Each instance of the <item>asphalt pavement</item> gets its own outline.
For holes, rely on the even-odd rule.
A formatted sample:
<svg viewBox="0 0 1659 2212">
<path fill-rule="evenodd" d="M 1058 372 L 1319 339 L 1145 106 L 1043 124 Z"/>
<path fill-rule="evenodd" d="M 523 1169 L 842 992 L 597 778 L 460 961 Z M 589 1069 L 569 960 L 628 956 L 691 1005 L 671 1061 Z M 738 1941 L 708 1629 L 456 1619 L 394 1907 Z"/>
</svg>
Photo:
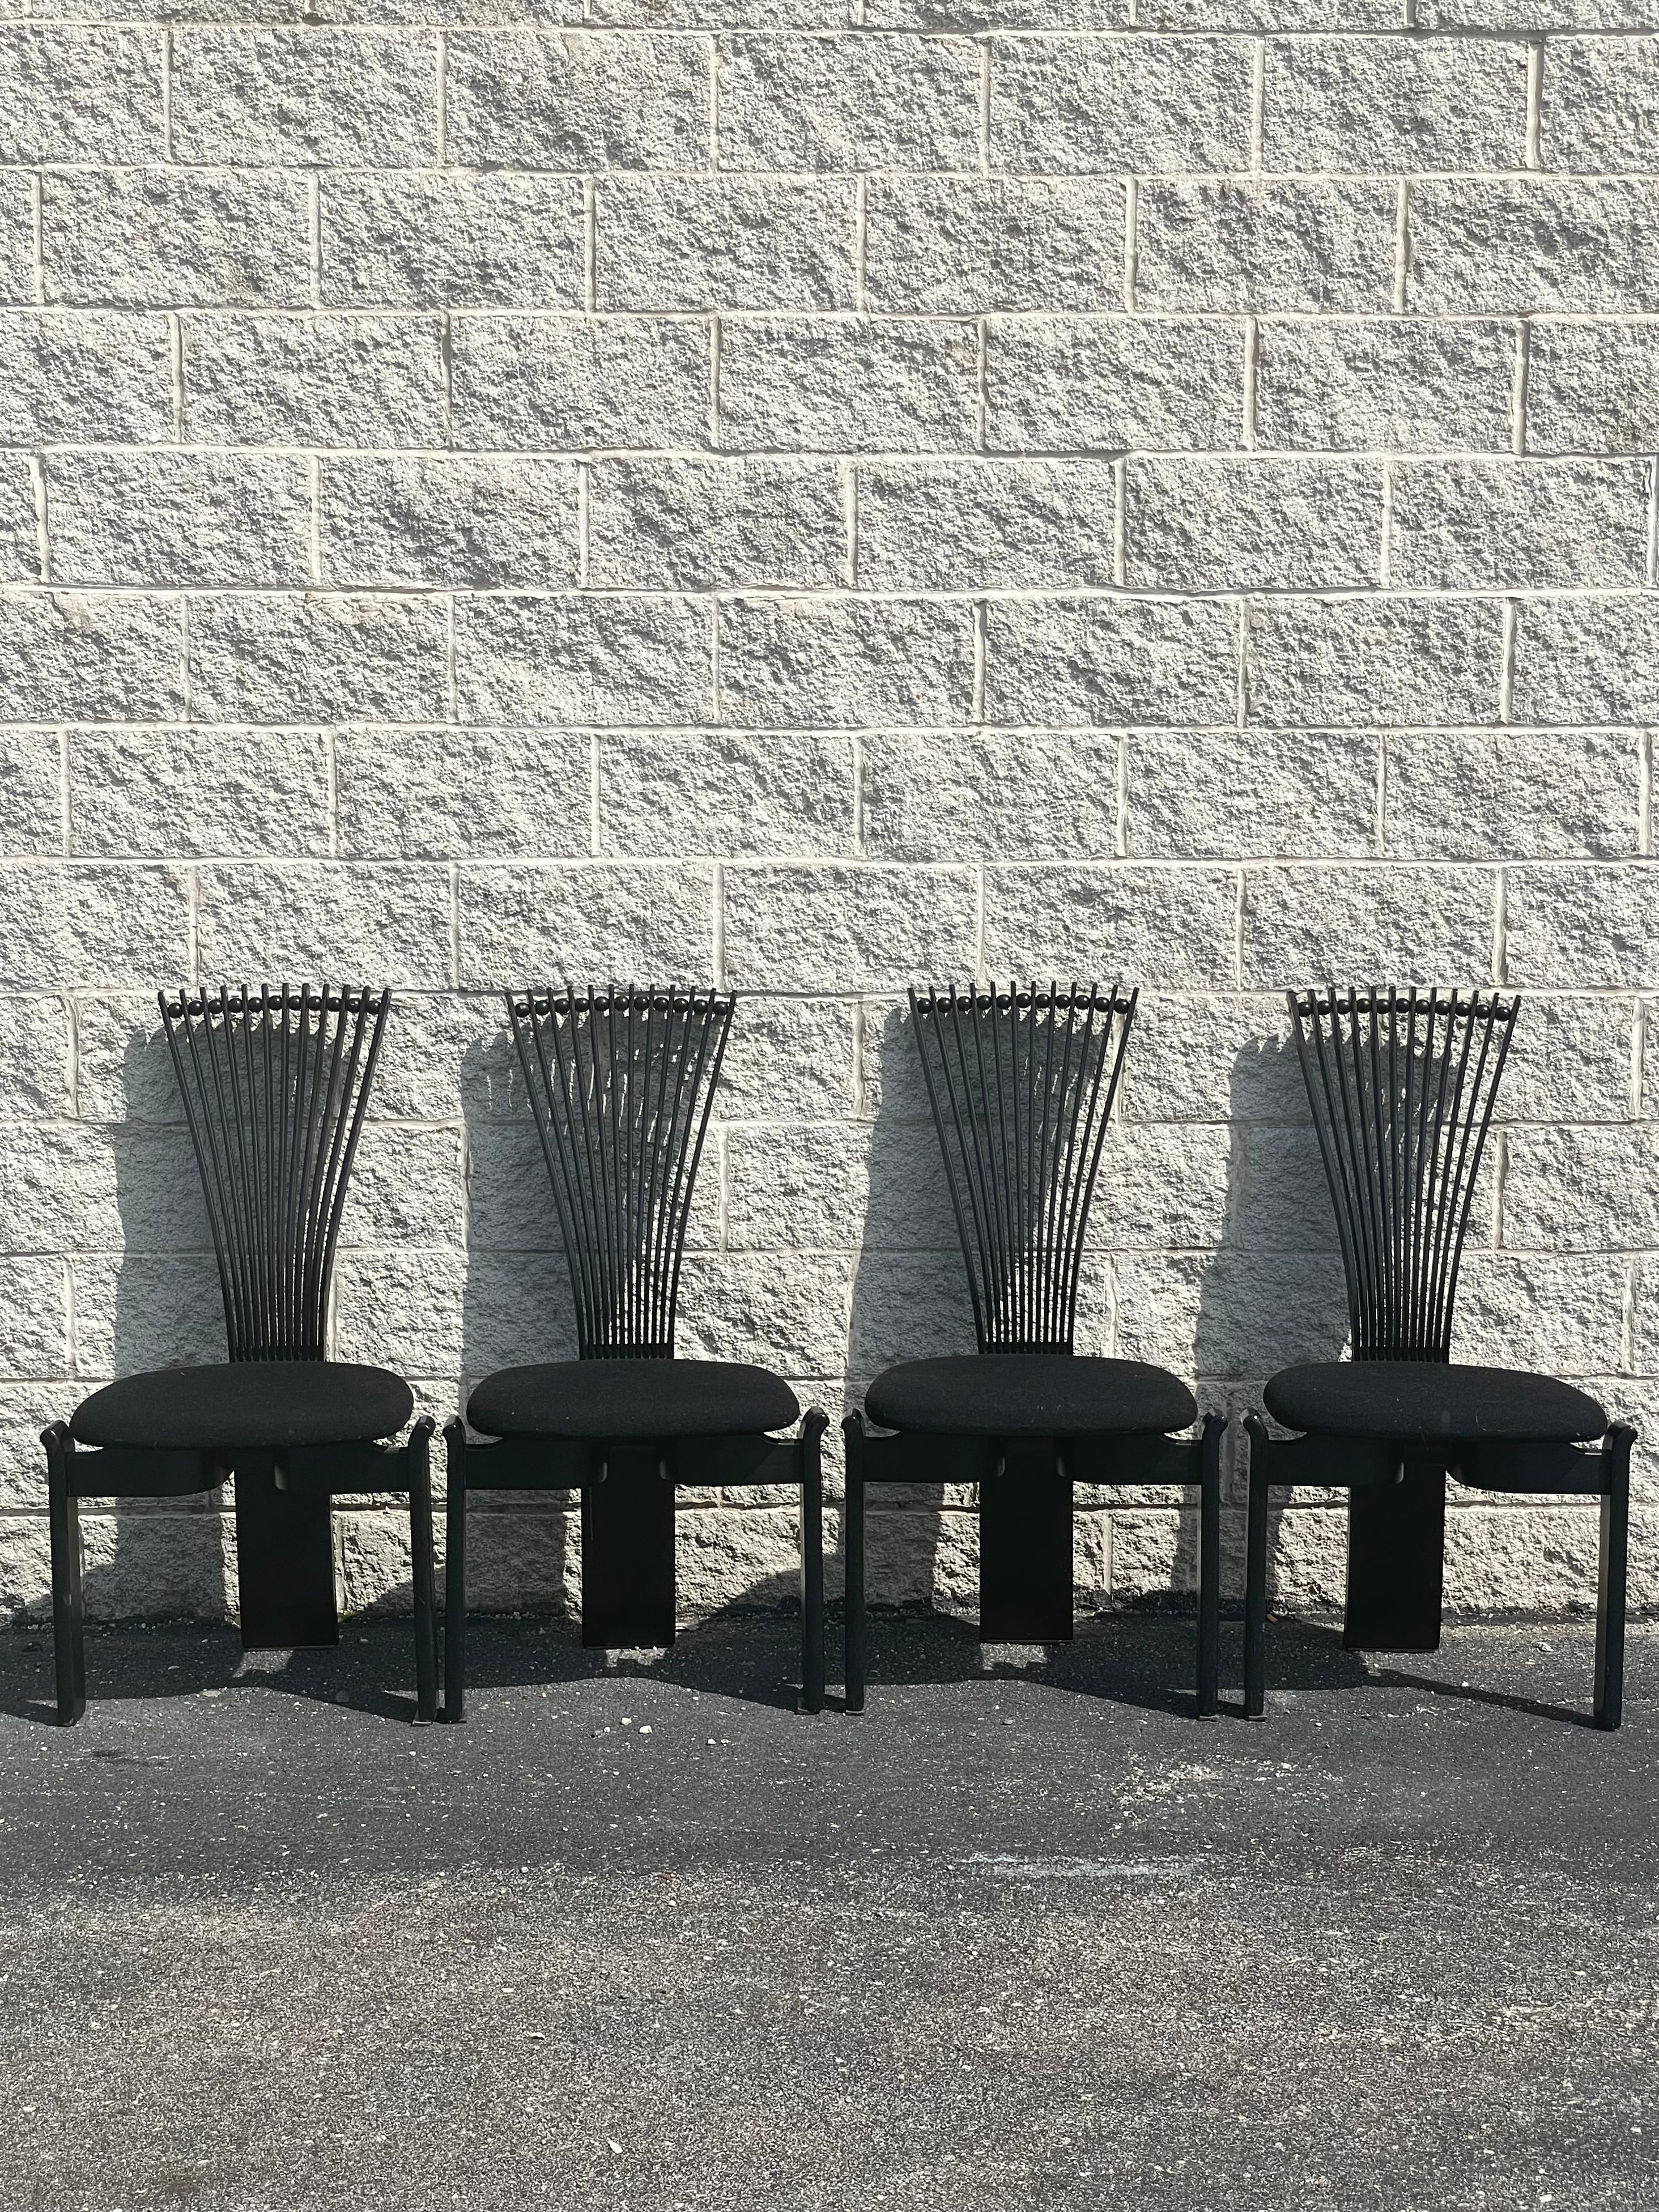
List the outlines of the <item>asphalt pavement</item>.
<svg viewBox="0 0 1659 2212">
<path fill-rule="evenodd" d="M 416 1729 L 407 1626 L 349 1626 L 338 1652 L 243 1655 L 233 1633 L 191 1628 L 93 1632 L 87 1720 L 70 1731 L 51 1725 L 49 1636 L 0 1634 L 0 2205 L 7 2212 L 868 2212 L 868 2208 L 1250 2212 L 1659 2206 L 1659 1626 L 1633 1631 L 1626 1729 L 1608 1737 L 1589 1727 L 1589 1624 L 1455 1627 L 1431 1659 L 1347 1656 L 1332 1629 L 1276 1626 L 1268 1720 L 1190 1717 L 1191 1623 L 1114 1618 L 1046 1652 L 985 1650 L 955 1621 L 877 1619 L 867 1713 L 797 1711 L 793 1621 L 733 1615 L 685 1634 L 667 1655 L 589 1655 L 560 1622 L 479 1624 L 467 1723 Z"/>
</svg>

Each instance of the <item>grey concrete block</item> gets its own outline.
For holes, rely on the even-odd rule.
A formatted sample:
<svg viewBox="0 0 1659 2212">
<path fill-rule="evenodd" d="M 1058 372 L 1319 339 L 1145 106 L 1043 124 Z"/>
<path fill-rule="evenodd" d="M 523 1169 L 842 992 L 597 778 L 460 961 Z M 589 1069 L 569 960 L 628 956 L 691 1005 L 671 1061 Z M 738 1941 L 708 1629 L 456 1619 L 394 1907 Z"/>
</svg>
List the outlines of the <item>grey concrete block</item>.
<svg viewBox="0 0 1659 2212">
<path fill-rule="evenodd" d="M 1471 986 L 1491 979 L 1497 879 L 1492 871 L 1374 863 L 1367 866 L 1300 866 L 1253 870 L 1245 873 L 1241 980 L 1251 988 L 1300 987 L 1311 976 L 1364 979 L 1386 976 L 1390 982 Z"/>
<path fill-rule="evenodd" d="M 633 865 L 608 861 L 581 866 L 466 865 L 460 872 L 457 892 L 460 981 L 478 989 L 568 975 L 708 981 L 713 969 L 713 870 L 685 865 Z"/>
<path fill-rule="evenodd" d="M 0 173 L 0 304 L 34 304 L 36 298 L 33 201 L 31 180 L 26 173 Z"/>
<path fill-rule="evenodd" d="M 706 721 L 712 708 L 712 635 L 708 611 L 690 600 L 668 598 L 557 597 L 463 600 L 456 609 L 456 688 L 462 719 L 483 722 L 647 723 L 660 720 Z"/>
<path fill-rule="evenodd" d="M 604 32 L 551 34 L 514 30 L 459 33 L 448 42 L 447 159 L 471 167 L 574 171 L 706 168 L 709 155 L 710 55 L 703 39 L 669 34 L 617 37 Z"/>
<path fill-rule="evenodd" d="M 1504 651 L 1504 612 L 1499 602 L 1425 597 L 1394 599 L 1272 599 L 1255 602 L 1250 613 L 1245 668 L 1250 720 L 1278 724 L 1480 723 L 1498 720 Z"/>
<path fill-rule="evenodd" d="M 1427 37 L 1319 36 L 1267 40 L 1265 52 L 1263 160 L 1272 171 L 1395 172 L 1521 169 L 1526 167 L 1528 53 L 1525 40 Z"/>
<path fill-rule="evenodd" d="M 1157 866 L 1127 860 L 1090 866 L 1000 866 L 986 870 L 984 960 L 991 973 L 1058 975 L 1177 988 L 1216 988 L 1234 981 L 1237 878 L 1227 868 Z"/>
<path fill-rule="evenodd" d="M 574 466 L 557 459 L 429 456 L 338 456 L 325 462 L 320 478 L 319 532 L 323 575 L 330 583 L 355 586 L 558 586 L 574 584 L 578 572 L 577 489 Z"/>
<path fill-rule="evenodd" d="M 1100 452 L 1131 448 L 1224 448 L 1243 441 L 1243 325 L 1217 320 L 1115 316 L 993 319 L 988 333 L 986 368 L 988 442 L 994 450 Z"/>
<path fill-rule="evenodd" d="M 591 848 L 591 740 L 585 735 L 554 729 L 372 726 L 342 729 L 334 741 L 340 852 L 348 857 L 418 859 L 520 854 L 536 857 L 585 857 Z"/>
<path fill-rule="evenodd" d="M 1659 612 L 1650 597 L 1587 597 L 1528 599 L 1516 608 L 1513 683 L 1513 712 L 1516 720 L 1536 725 L 1659 722 Z"/>
<path fill-rule="evenodd" d="M 1511 450 L 1517 328 L 1506 322 L 1418 322 L 1397 319 L 1268 319 L 1262 320 L 1258 331 L 1255 410 L 1257 443 L 1263 447 L 1390 450 L 1401 452 Z"/>
<path fill-rule="evenodd" d="M 135 586 L 302 585 L 310 579 L 311 495 L 306 464 L 296 456 L 151 452 L 55 453 L 46 465 L 46 516 L 52 576 L 62 584 Z"/>
<path fill-rule="evenodd" d="M 591 465 L 587 503 L 591 579 L 605 588 L 696 589 L 762 586 L 830 586 L 845 581 L 850 543 L 842 472 L 830 461 L 653 458 L 597 461 Z"/>
<path fill-rule="evenodd" d="M 82 726 L 67 732 L 70 848 L 78 854 L 115 858 L 182 855 L 313 854 L 327 850 L 331 834 L 328 746 L 319 731 L 221 726 L 210 730 L 175 727 L 141 731 Z"/>
<path fill-rule="evenodd" d="M 438 159 L 438 58 L 431 33 L 306 28 L 215 27 L 179 29 L 172 46 L 171 118 L 174 158 L 189 164 L 295 165 L 364 168 L 410 167 Z"/>
<path fill-rule="evenodd" d="M 710 441 L 710 338 L 703 325 L 662 318 L 468 314 L 453 319 L 450 328 L 450 381 L 455 441 L 461 446 L 494 448 L 568 449 L 702 446 Z"/>
<path fill-rule="evenodd" d="M 1232 720 L 1238 693 L 1238 627 L 1236 610 L 1216 601 L 1125 599 L 992 601 L 986 609 L 985 702 L 987 720 L 1003 724 L 1212 724 Z"/>
<path fill-rule="evenodd" d="M 0 23 L 0 164 L 133 164 L 162 158 L 163 43 L 157 31 L 91 24 Z"/>
<path fill-rule="evenodd" d="M 838 733 L 805 731 L 756 733 L 726 731 L 676 733 L 616 732 L 599 740 L 597 804 L 600 849 L 620 857 L 808 860 L 851 857 L 856 850 L 854 749 L 850 739 Z"/>
<path fill-rule="evenodd" d="M 1659 172 L 1659 36 L 1556 38 L 1545 49 L 1540 134 L 1540 161 L 1547 171 L 1650 173 Z M 1651 33 L 1654 25 L 1650 9 L 1644 27 Z"/>
<path fill-rule="evenodd" d="M 158 720 L 180 711 L 183 701 L 185 638 L 182 607 L 163 598 L 45 592 L 0 598 L 0 718 L 42 722 L 81 718 Z"/>
<path fill-rule="evenodd" d="M 31 854 L 62 854 L 65 850 L 64 782 L 61 738 L 56 731 L 15 730 L 0 734 L 0 852 L 11 858 Z"/>
<path fill-rule="evenodd" d="M 720 441 L 730 447 L 843 453 L 966 450 L 976 442 L 979 344 L 973 326 L 953 321 L 838 317 L 727 317 L 721 323 L 720 357 Z"/>
<path fill-rule="evenodd" d="M 185 435 L 207 443 L 325 447 L 400 445 L 441 446 L 447 441 L 441 325 L 436 317 L 362 314 L 255 315 L 222 313 L 184 318 L 182 340 Z"/>
<path fill-rule="evenodd" d="M 597 304 L 606 310 L 843 309 L 854 305 L 856 191 L 851 179 L 722 178 L 708 180 L 608 176 L 598 186 Z"/>
<path fill-rule="evenodd" d="M 1112 858 L 1119 850 L 1119 735 L 1093 730 L 1072 732 L 1023 732 L 941 738 L 920 732 L 876 733 L 864 745 L 863 823 L 866 848 L 874 860 L 921 861 Z"/>
<path fill-rule="evenodd" d="M 737 865 L 725 872 L 725 955 L 727 980 L 738 988 L 763 988 L 767 978 L 786 970 L 797 979 L 797 988 L 817 992 L 901 988 L 915 975 L 965 974 L 972 966 L 975 897 L 972 873 L 962 866 L 926 870 L 882 866 L 801 866 L 789 868 Z"/>
<path fill-rule="evenodd" d="M 1231 459 L 1130 459 L 1125 476 L 1125 580 L 1136 585 L 1185 590 L 1361 587 L 1379 581 L 1382 525 L 1382 472 L 1375 461 L 1289 460 L 1267 455 Z"/>
<path fill-rule="evenodd" d="M 1647 580 L 1650 464 L 1632 460 L 1502 460 L 1402 462 L 1394 467 L 1390 577 L 1405 588 L 1498 589 L 1637 586 Z"/>
<path fill-rule="evenodd" d="M 1108 38 L 1057 35 L 1006 37 L 991 44 L 990 155 L 995 168 L 1046 175 L 1069 173 L 1140 174 L 1243 169 L 1249 166 L 1254 52 L 1248 39 Z"/>
<path fill-rule="evenodd" d="M 49 304 L 179 307 L 213 306 L 302 307 L 309 303 L 309 222 L 305 179 L 287 172 L 153 168 L 52 173 L 43 180 L 41 228 L 45 296 Z"/>
<path fill-rule="evenodd" d="M 723 719 L 730 722 L 770 727 L 956 724 L 969 718 L 973 696 L 974 647 L 971 609 L 923 600 L 759 597 L 723 600 L 719 610 L 720 678 Z"/>
<path fill-rule="evenodd" d="M 1528 452 L 1647 452 L 1659 446 L 1659 325 L 1645 323 L 1540 321 L 1530 325 L 1526 392 L 1526 441 Z"/>
<path fill-rule="evenodd" d="M 1375 732 L 1226 730 L 1137 732 L 1125 740 L 1126 850 L 1138 857 L 1223 860 L 1231 857 L 1363 857 L 1376 852 L 1380 740 Z"/>
<path fill-rule="evenodd" d="M 162 315 L 43 311 L 0 318 L 0 444 L 155 443 L 171 437 L 173 415 L 169 328 Z"/>
<path fill-rule="evenodd" d="M 882 34 L 823 37 L 771 33 L 730 36 L 720 42 L 719 165 L 732 171 L 960 170 L 977 167 L 980 151 L 981 62 L 974 44 L 967 39 Z"/>
<path fill-rule="evenodd" d="M 1051 588 L 1109 585 L 1114 580 L 1116 498 L 1115 472 L 1111 465 L 1087 459 L 866 462 L 858 467 L 858 580 L 861 588 L 878 591 Z"/>
<path fill-rule="evenodd" d="M 1635 858 L 1639 848 L 1641 741 L 1629 731 L 1583 730 L 1567 735 L 1508 730 L 1394 732 L 1387 736 L 1387 850 L 1420 858 Z"/>
<path fill-rule="evenodd" d="M 870 180 L 865 282 L 870 305 L 886 313 L 977 314 L 1004 310 L 1103 309 L 1122 304 L 1124 193 L 1115 182 L 1085 179 L 881 177 Z"/>
<path fill-rule="evenodd" d="M 1139 195 L 1134 303 L 1139 308 L 1162 311 L 1387 313 L 1393 307 L 1396 191 L 1386 179 L 1273 181 L 1149 180 Z"/>
<path fill-rule="evenodd" d="M 1407 306 L 1413 313 L 1650 313 L 1659 309 L 1659 184 L 1642 179 L 1425 179 L 1412 188 Z"/>
<path fill-rule="evenodd" d="M 580 183 L 566 177 L 410 171 L 371 174 L 330 174 L 320 184 L 321 289 L 324 304 L 342 307 L 525 306 L 580 308 L 584 294 L 584 211 Z"/>
<path fill-rule="evenodd" d="M 398 988 L 437 988 L 451 983 L 450 889 L 447 869 L 432 864 L 303 862 L 223 863 L 200 866 L 196 921 L 198 955 L 203 975 L 233 977 L 356 975 Z"/>
<path fill-rule="evenodd" d="M 422 721 L 440 718 L 447 702 L 446 610 L 435 599 L 362 593 L 207 596 L 191 603 L 189 683 L 191 711 L 198 720 L 301 724 L 362 718 Z"/>
</svg>

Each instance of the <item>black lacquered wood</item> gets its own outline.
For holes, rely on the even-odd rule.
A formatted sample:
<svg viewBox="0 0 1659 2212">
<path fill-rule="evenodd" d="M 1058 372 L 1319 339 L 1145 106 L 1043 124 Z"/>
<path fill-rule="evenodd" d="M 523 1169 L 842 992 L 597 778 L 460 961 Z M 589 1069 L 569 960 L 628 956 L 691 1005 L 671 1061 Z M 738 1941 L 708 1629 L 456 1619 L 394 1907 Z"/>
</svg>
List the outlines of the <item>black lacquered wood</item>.
<svg viewBox="0 0 1659 2212">
<path fill-rule="evenodd" d="M 1010 983 L 1006 988 L 948 986 L 909 993 L 914 1028 L 967 1268 L 981 1352 L 1072 1352 L 1084 1237 L 1138 994 L 1115 986 Z"/>
<path fill-rule="evenodd" d="M 324 1357 L 328 1299 L 343 1208 L 391 1000 L 390 991 L 283 985 L 160 995 L 161 1011 L 202 1181 L 218 1264 L 230 1359 L 319 1359 Z"/>
<path fill-rule="evenodd" d="M 585 988 L 568 984 L 559 989 L 507 995 L 508 1013 L 549 1171 L 571 1273 L 580 1357 L 672 1357 L 681 1265 L 690 1203 L 735 1004 L 733 994 L 673 987 Z"/>
<path fill-rule="evenodd" d="M 548 1170 L 571 1275 L 580 1356 L 583 1361 L 671 1360 L 689 1214 L 735 1005 L 734 994 L 666 985 L 565 985 L 507 994 L 507 1009 Z M 444 1718 L 465 1717 L 467 1498 L 471 1490 L 576 1488 L 581 1496 L 583 1643 L 604 1647 L 665 1646 L 675 1639 L 674 1504 L 677 1485 L 793 1482 L 802 1490 L 803 1705 L 811 1711 L 822 1705 L 823 1673 L 821 1440 L 827 1417 L 808 1408 L 796 1440 L 750 1434 L 645 1436 L 637 1370 L 622 1441 L 604 1429 L 605 1408 L 571 1415 L 557 1436 L 516 1429 L 496 1443 L 471 1442 L 459 1421 L 447 1429 L 449 1474 Z M 631 1387 L 620 1371 L 611 1400 Z"/>
<path fill-rule="evenodd" d="M 1322 988 L 1287 994 L 1293 1029 L 1335 1217 L 1348 1296 L 1354 1360 L 1450 1363 L 1455 1295 L 1477 1181 L 1520 1002 L 1499 994 Z M 1595 1450 L 1583 1448 L 1589 1430 L 1506 1440 L 1480 1433 L 1480 1399 L 1470 1388 L 1472 1437 L 1314 1433 L 1278 1437 L 1249 1413 L 1244 1711 L 1254 1718 L 1265 1711 L 1270 1487 L 1344 1486 L 1351 1494 L 1345 1644 L 1365 1650 L 1431 1650 L 1440 1643 L 1447 1477 L 1489 1492 L 1589 1494 L 1602 1500 L 1595 1712 L 1599 1726 L 1617 1727 L 1621 1707 L 1629 1455 L 1634 1433 L 1622 1425 L 1609 1428 Z M 1448 1393 L 1444 1418 L 1457 1419 L 1456 1390 Z"/>
<path fill-rule="evenodd" d="M 1457 1282 L 1477 1178 L 1520 1001 L 1494 994 L 1389 989 L 1310 990 L 1287 994 L 1295 1038 L 1334 1212 L 1348 1291 L 1353 1358 L 1363 1359 L 1449 1359 Z"/>
<path fill-rule="evenodd" d="M 872 1437 L 858 1413 L 846 1419 L 847 1709 L 863 1710 L 868 1640 L 864 1577 L 867 1486 L 872 1482 L 972 1481 L 980 1486 L 980 1636 L 989 1642 L 1063 1640 L 1073 1633 L 1073 1482 L 1194 1481 L 1200 1490 L 1198 1711 L 1206 1717 L 1217 1711 L 1218 1532 L 1222 1419 L 1212 1414 L 1195 1443 L 1120 1425 L 1132 1401 L 1123 1381 L 1101 1432 L 1041 1434 L 1029 1403 L 1016 1410 L 1020 1353 L 1071 1362 L 1086 1228 L 1139 994 L 1118 984 L 1010 982 L 1005 987 L 932 986 L 908 993 L 913 1026 L 968 1276 L 979 1351 L 994 1370 L 1000 1354 L 1011 1372 L 990 1395 L 1007 1407 L 1009 1431 L 998 1434 L 981 1402 L 964 1434 L 920 1417 L 923 1399 L 910 1400 L 916 1426 Z M 870 1396 L 871 1411 L 887 1404 L 896 1424 L 906 1404 L 898 1368 Z"/>
<path fill-rule="evenodd" d="M 205 1200 L 222 1292 L 231 1364 L 323 1360 L 331 1287 L 344 1203 L 391 1001 L 390 991 L 309 983 L 161 992 L 159 1004 Z M 61 1424 L 45 1432 L 52 1506 L 54 1594 L 61 1712 L 72 1720 L 85 1703 L 76 1501 L 83 1496 L 161 1497 L 205 1492 L 234 1476 L 240 1607 L 244 1644 L 251 1648 L 326 1644 L 338 1641 L 330 1500 L 335 1492 L 410 1492 L 418 1718 L 435 1717 L 428 1442 L 434 1424 L 423 1418 L 404 1443 L 297 1443 L 279 1449 L 210 1443 L 185 1450 L 120 1441 L 78 1454 Z"/>
</svg>

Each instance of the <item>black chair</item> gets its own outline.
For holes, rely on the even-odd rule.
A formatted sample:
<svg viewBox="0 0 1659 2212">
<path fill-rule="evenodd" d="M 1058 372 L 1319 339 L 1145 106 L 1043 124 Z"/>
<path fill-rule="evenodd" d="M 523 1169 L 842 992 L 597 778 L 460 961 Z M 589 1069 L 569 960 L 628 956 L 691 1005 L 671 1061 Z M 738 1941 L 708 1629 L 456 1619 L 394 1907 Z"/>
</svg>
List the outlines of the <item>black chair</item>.
<svg viewBox="0 0 1659 2212">
<path fill-rule="evenodd" d="M 384 1443 L 408 1425 L 414 1406 L 407 1384 L 384 1369 L 328 1361 L 325 1351 L 330 1290 L 341 1214 L 391 999 L 389 991 L 288 986 L 160 996 L 161 1011 L 203 1186 L 222 1292 L 229 1362 L 134 1374 L 106 1385 L 46 1431 L 58 1720 L 69 1724 L 83 1713 L 86 1692 L 78 1501 L 83 1498 L 167 1498 L 206 1493 L 234 1474 L 241 1632 L 245 1649 L 285 1649 L 338 1643 L 330 1498 L 335 1494 L 408 1491 L 410 1508 L 418 1717 L 433 1720 L 437 1702 L 428 1442 L 435 1424 L 421 1419 L 400 1447 Z"/>
<path fill-rule="evenodd" d="M 1451 1363 L 1454 1304 L 1476 1180 L 1520 1000 L 1491 995 L 1328 988 L 1288 994 L 1296 1040 L 1336 1221 L 1349 1298 L 1352 1359 L 1285 1369 L 1264 1388 L 1266 1411 L 1295 1437 L 1273 1437 L 1257 1414 L 1244 1419 L 1249 1441 L 1244 1706 L 1252 1718 L 1264 1713 L 1269 1487 L 1340 1485 L 1351 1492 L 1345 1645 L 1353 1650 L 1433 1650 L 1440 1644 L 1446 1476 L 1488 1492 L 1593 1495 L 1602 1501 L 1594 1717 L 1605 1729 L 1621 1720 L 1632 1427 L 1614 1424 L 1586 1393 L 1535 1373 Z"/>
<path fill-rule="evenodd" d="M 675 1319 L 689 1209 L 735 1004 L 733 994 L 666 988 L 564 988 L 507 996 L 507 1011 L 553 1188 L 574 1294 L 579 1359 L 504 1369 L 478 1383 L 469 1396 L 468 1421 L 495 1443 L 471 1443 L 459 1419 L 447 1427 L 448 1479 L 444 1718 L 463 1719 L 468 1494 L 482 1489 L 580 1492 L 583 1644 L 594 1648 L 666 1647 L 675 1640 L 675 1486 L 799 1486 L 801 1492 L 802 1703 L 810 1712 L 822 1706 L 824 1668 L 820 1443 L 828 1416 L 809 1409 L 794 1439 L 774 1437 L 801 1417 L 797 1398 L 784 1380 L 758 1366 L 674 1357 Z"/>
<path fill-rule="evenodd" d="M 979 1353 L 907 1362 L 879 1374 L 843 1423 L 847 1462 L 847 1708 L 862 1711 L 866 1675 L 866 1491 L 872 1482 L 978 1485 L 981 1639 L 995 1642 L 1065 1640 L 1073 1633 L 1073 1484 L 1194 1484 L 1200 1487 L 1198 1710 L 1206 1717 L 1218 1711 L 1218 1545 L 1222 1417 L 1207 1415 L 1197 1440 L 1176 1437 L 1199 1418 L 1194 1395 L 1176 1376 L 1151 1364 L 1074 1354 L 1074 1322 L 1085 1229 L 1137 995 L 1115 988 L 1010 985 L 1009 989 L 909 992 L 912 1022 L 967 1270 Z"/>
</svg>

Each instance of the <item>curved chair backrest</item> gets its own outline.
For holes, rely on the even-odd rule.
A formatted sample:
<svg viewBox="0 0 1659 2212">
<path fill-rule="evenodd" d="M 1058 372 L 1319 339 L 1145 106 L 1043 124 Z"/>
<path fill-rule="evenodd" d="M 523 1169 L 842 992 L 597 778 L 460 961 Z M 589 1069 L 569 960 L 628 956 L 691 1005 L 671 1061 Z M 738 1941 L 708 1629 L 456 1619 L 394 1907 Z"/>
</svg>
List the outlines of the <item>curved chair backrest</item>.
<svg viewBox="0 0 1659 2212">
<path fill-rule="evenodd" d="M 586 988 L 562 988 L 507 996 L 508 1012 L 550 1177 L 571 1273 L 581 1358 L 672 1358 L 682 1255 L 691 1198 L 735 1003 L 735 994 L 667 987 Z"/>
<path fill-rule="evenodd" d="M 1073 1351 L 1079 1267 L 1088 1215 L 1138 994 L 1116 986 L 1010 984 L 1006 989 L 910 989 L 913 1024 L 965 1260 L 981 1352 Z"/>
<path fill-rule="evenodd" d="M 1449 1361 L 1457 1281 L 1475 1183 L 1520 1000 L 1478 993 L 1399 991 L 1311 990 L 1287 994 L 1311 1110 L 1334 1205 L 1349 1297 L 1353 1358 Z"/>
<path fill-rule="evenodd" d="M 342 1210 L 391 1000 L 390 990 L 285 984 L 160 995 L 161 1010 L 204 1192 L 220 1274 L 230 1358 L 238 1360 L 323 1358 L 329 1293 Z"/>
</svg>

